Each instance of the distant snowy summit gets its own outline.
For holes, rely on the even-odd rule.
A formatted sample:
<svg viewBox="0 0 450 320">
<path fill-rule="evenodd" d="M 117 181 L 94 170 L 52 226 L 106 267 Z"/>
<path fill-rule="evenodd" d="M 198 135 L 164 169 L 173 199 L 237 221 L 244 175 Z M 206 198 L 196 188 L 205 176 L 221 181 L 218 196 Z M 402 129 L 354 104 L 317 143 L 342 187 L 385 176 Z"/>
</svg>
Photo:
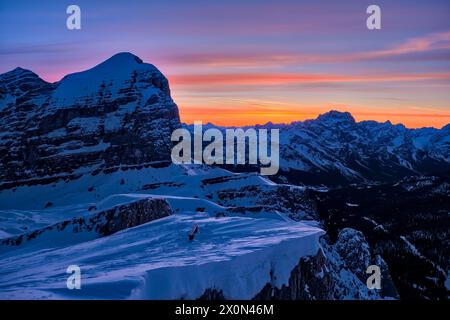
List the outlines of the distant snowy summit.
<svg viewBox="0 0 450 320">
<path fill-rule="evenodd" d="M 154 66 L 129 53 L 119 53 L 89 70 L 65 76 L 61 81 L 54 83 L 47 83 L 30 71 L 18 68 L 4 74 L 0 75 L 0 173 L 4 183 L 32 179 L 41 179 L 64 175 L 69 176 L 86 167 L 102 169 L 122 164 L 132 165 L 160 161 L 170 161 L 170 136 L 172 131 L 180 126 L 178 109 L 171 97 L 168 81 L 164 75 Z"/>
<path fill-rule="evenodd" d="M 328 112 L 323 114 L 322 114 L 317 117 L 317 121 L 318 121 L 332 125 L 333 124 L 353 124 L 356 122 L 353 116 L 348 112 L 340 112 L 336 110 L 332 110 Z"/>
</svg>

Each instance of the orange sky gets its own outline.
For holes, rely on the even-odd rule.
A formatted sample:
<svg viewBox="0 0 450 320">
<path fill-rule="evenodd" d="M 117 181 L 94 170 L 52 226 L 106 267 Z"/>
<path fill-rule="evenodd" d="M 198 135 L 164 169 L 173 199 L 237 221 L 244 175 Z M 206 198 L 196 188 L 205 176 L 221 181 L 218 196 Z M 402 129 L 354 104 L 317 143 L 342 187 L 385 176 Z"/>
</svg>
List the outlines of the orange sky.
<svg viewBox="0 0 450 320">
<path fill-rule="evenodd" d="M 380 122 L 390 121 L 394 124 L 401 123 L 410 128 L 433 127 L 440 128 L 450 123 L 450 113 L 444 114 L 410 113 L 379 113 L 355 111 L 352 112 L 350 107 L 346 108 L 341 106 L 334 107 L 330 104 L 329 108 L 309 107 L 301 107 L 297 110 L 262 111 L 257 109 L 253 109 L 251 106 L 238 108 L 241 110 L 222 108 L 220 106 L 206 107 L 184 107 L 179 105 L 181 121 L 187 123 L 192 123 L 195 121 L 201 121 L 205 123 L 211 122 L 217 125 L 228 126 L 239 126 L 261 124 L 266 123 L 270 121 L 274 123 L 289 123 L 295 121 L 299 121 L 316 118 L 320 114 L 335 109 L 341 111 L 350 111 L 357 121 L 370 120 L 374 120 Z"/>
<path fill-rule="evenodd" d="M 270 121 L 274 123 L 286 123 L 315 118 L 320 114 L 332 109 L 351 112 L 357 121 L 367 120 L 390 121 L 395 124 L 401 123 L 410 128 L 433 127 L 440 128 L 450 123 L 450 108 L 448 108 L 447 92 L 450 72 L 418 73 L 384 73 L 357 75 L 298 73 L 242 73 L 189 74 L 169 76 L 173 97 L 179 108 L 182 121 L 189 123 L 196 121 L 209 122 L 219 125 L 233 126 L 263 124 Z"/>
</svg>

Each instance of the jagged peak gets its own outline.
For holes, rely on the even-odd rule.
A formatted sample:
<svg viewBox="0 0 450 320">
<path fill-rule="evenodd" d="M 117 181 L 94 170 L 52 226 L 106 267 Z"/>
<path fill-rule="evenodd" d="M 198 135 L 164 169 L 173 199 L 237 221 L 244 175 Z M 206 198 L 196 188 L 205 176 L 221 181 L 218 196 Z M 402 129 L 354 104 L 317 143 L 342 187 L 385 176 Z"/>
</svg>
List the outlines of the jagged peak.
<svg viewBox="0 0 450 320">
<path fill-rule="evenodd" d="M 355 123 L 355 120 L 351 113 L 347 112 L 343 112 L 335 110 L 330 110 L 330 111 L 323 114 L 320 114 L 317 118 L 317 120 L 329 122 L 338 122 Z"/>
<path fill-rule="evenodd" d="M 23 78 L 24 76 L 29 77 L 35 78 L 43 81 L 39 76 L 30 70 L 19 67 L 16 67 L 16 68 L 12 70 L 2 74 L 0 74 L 0 77 L 4 79 Z"/>
<path fill-rule="evenodd" d="M 9 72 L 7 73 L 15 74 L 19 74 L 24 73 L 31 72 L 30 70 L 19 67 L 16 67 L 16 68 L 12 70 Z"/>
</svg>

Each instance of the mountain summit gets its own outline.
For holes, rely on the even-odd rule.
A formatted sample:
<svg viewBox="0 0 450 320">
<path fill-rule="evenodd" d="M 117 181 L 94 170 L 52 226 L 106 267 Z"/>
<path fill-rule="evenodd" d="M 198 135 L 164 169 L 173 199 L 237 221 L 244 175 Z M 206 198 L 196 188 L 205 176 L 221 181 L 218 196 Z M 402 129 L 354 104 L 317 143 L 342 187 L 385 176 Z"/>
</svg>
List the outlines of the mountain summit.
<svg viewBox="0 0 450 320">
<path fill-rule="evenodd" d="M 106 64 L 110 63 L 124 65 L 122 64 L 131 63 L 135 63 L 140 64 L 144 63 L 142 59 L 141 59 L 137 56 L 129 52 L 121 52 L 114 55 L 100 64 Z"/>
<path fill-rule="evenodd" d="M 318 116 L 317 120 L 331 124 L 334 123 L 348 123 L 352 124 L 356 122 L 353 116 L 348 112 L 341 112 L 336 110 L 332 110 L 328 112 Z"/>
<path fill-rule="evenodd" d="M 131 165 L 159 161 L 170 161 L 170 133 L 180 125 L 178 110 L 170 95 L 168 80 L 155 66 L 145 63 L 138 57 L 130 53 L 119 53 L 89 70 L 67 75 L 61 81 L 49 84 L 30 71 L 18 68 L 0 76 L 0 131 L 2 135 L 0 142 L 0 174 L 4 177 L 3 182 L 17 182 L 26 179 L 50 179 L 63 175 L 72 175 L 78 169 L 82 167 L 102 169 L 121 164 Z"/>
</svg>

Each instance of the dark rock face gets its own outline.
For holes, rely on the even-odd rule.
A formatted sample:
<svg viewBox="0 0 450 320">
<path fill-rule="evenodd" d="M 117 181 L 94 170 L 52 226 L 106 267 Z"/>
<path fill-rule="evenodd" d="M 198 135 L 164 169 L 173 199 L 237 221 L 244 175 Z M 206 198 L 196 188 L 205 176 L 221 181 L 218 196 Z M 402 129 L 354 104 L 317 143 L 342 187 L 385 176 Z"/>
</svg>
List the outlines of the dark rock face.
<svg viewBox="0 0 450 320">
<path fill-rule="evenodd" d="M 264 286 L 259 293 L 258 292 L 252 300 L 330 300 L 334 298 L 333 293 L 333 289 L 334 285 L 332 276 L 327 267 L 327 259 L 321 249 L 315 256 L 301 258 L 298 264 L 291 272 L 288 285 L 284 285 L 280 288 L 275 287 L 269 283 Z M 227 300 L 223 294 L 222 290 L 218 289 L 207 289 L 198 300 Z"/>
<path fill-rule="evenodd" d="M 359 231 L 350 228 L 346 228 L 340 231 L 335 247 L 337 252 L 343 259 L 351 272 L 355 274 L 361 281 L 365 281 L 367 277 L 366 272 L 365 274 L 367 268 L 370 264 L 371 259 L 371 255 L 369 250 L 369 246 L 366 241 L 364 235 Z"/>
<path fill-rule="evenodd" d="M 54 84 L 47 83 L 30 71 L 18 68 L 0 76 L 0 174 L 4 183 L 63 176 L 72 174 L 81 168 L 86 171 L 97 169 L 106 169 L 113 166 L 139 164 L 157 161 L 170 161 L 171 142 L 170 138 L 172 131 L 180 126 L 178 108 L 171 98 L 168 82 L 157 68 L 128 53 L 120 53 L 87 71 L 69 75 Z"/>
<path fill-rule="evenodd" d="M 328 300 L 333 299 L 333 280 L 326 267 L 327 261 L 322 250 L 321 250 L 314 256 L 301 258 L 298 264 L 291 272 L 288 285 L 284 285 L 280 288 L 273 287 L 271 284 L 267 284 L 254 298 L 256 300 Z"/>
<path fill-rule="evenodd" d="M 68 231 L 74 234 L 83 233 L 92 233 L 92 238 L 107 236 L 122 230 L 136 226 L 171 215 L 172 211 L 167 201 L 160 199 L 148 198 L 117 206 L 108 210 L 75 218 L 57 223 L 38 230 L 10 238 L 2 239 L 0 245 L 3 248 L 19 246 L 40 237 L 64 231 Z"/>
<path fill-rule="evenodd" d="M 240 213 L 265 211 L 270 212 L 278 211 L 283 213 L 290 218 L 296 221 L 305 220 L 312 220 L 317 219 L 315 208 L 315 203 L 312 201 L 308 190 L 294 186 L 278 185 L 273 186 L 263 185 L 256 185 L 246 186 L 236 189 L 227 188 L 224 183 L 224 189 L 217 191 L 217 203 L 226 206 L 232 206 L 237 202 L 245 200 L 247 203 L 245 207 L 234 207 L 233 210 Z"/>
<path fill-rule="evenodd" d="M 337 240 L 333 247 L 336 252 L 340 257 L 346 269 L 347 269 L 359 279 L 362 284 L 366 284 L 367 279 L 371 275 L 366 273 L 368 266 L 372 265 L 379 266 L 381 273 L 381 289 L 374 291 L 382 297 L 399 298 L 399 296 L 392 279 L 390 273 L 388 266 L 381 256 L 377 255 L 372 255 L 369 245 L 363 233 L 354 229 L 348 228 L 344 228 L 339 232 Z M 342 281 L 340 279 L 336 281 Z"/>
<path fill-rule="evenodd" d="M 101 217 L 106 221 L 102 224 L 101 222 L 96 228 L 96 231 L 103 236 L 107 236 L 122 230 L 133 227 L 168 216 L 172 214 L 172 210 L 166 200 L 160 199 L 146 199 L 119 206 L 98 214 Z"/>
<path fill-rule="evenodd" d="M 340 240 L 331 246 L 326 239 L 322 239 L 322 249 L 314 256 L 301 258 L 298 265 L 292 270 L 288 285 L 277 288 L 267 284 L 254 298 L 258 300 L 323 300 L 346 299 L 373 299 L 390 298 L 398 299 L 399 297 L 391 278 L 388 266 L 380 256 L 371 257 L 368 244 L 361 232 L 347 228 L 340 236 Z M 365 274 L 366 268 L 372 264 L 380 265 L 382 280 L 382 286 L 380 290 L 367 288 L 366 280 L 369 275 Z"/>
<path fill-rule="evenodd" d="M 199 300 L 214 301 L 225 300 L 225 298 L 223 295 L 223 294 L 222 290 L 211 289 L 207 289 L 198 299 Z"/>
<path fill-rule="evenodd" d="M 358 299 L 376 299 L 389 298 L 398 300 L 399 296 L 394 285 L 387 265 L 379 255 L 372 258 L 368 245 L 362 233 L 356 230 L 347 228 L 340 233 L 338 241 L 332 246 L 326 238 L 321 240 L 322 247 L 315 256 L 302 257 L 291 272 L 288 284 L 279 288 L 268 282 L 255 296 L 253 300 L 313 300 Z M 382 286 L 380 290 L 367 288 L 366 281 L 368 276 L 365 272 L 368 266 L 373 264 L 378 265 L 381 270 Z M 227 299 L 219 288 L 207 289 L 199 299 L 206 300 L 220 300 Z"/>
</svg>

